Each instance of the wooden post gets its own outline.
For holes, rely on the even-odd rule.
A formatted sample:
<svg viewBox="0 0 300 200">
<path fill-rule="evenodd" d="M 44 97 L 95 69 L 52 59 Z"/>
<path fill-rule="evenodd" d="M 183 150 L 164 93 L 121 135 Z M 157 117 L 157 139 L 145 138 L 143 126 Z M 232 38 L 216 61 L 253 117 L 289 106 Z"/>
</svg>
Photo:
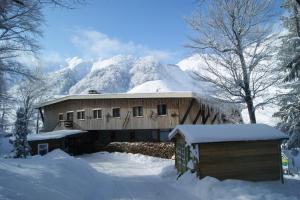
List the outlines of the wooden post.
<svg viewBox="0 0 300 200">
<path fill-rule="evenodd" d="M 219 113 L 216 113 L 211 123 L 211 124 L 215 124 L 214 123 Z"/>
<path fill-rule="evenodd" d="M 185 121 L 190 112 L 191 109 L 195 101 L 195 99 L 193 98 L 190 103 L 188 108 L 185 113 L 182 120 L 181 119 L 180 124 L 184 124 Z"/>
<path fill-rule="evenodd" d="M 284 179 L 283 175 L 282 162 L 281 150 L 281 146 L 280 146 L 282 141 L 278 142 L 278 147 L 279 161 L 279 166 L 280 170 L 279 174 L 280 172 L 280 178 L 283 185 L 284 183 Z"/>
<path fill-rule="evenodd" d="M 39 112 L 37 109 L 37 115 L 36 128 L 36 134 L 40 133 L 39 132 Z"/>
<path fill-rule="evenodd" d="M 202 108 L 201 110 L 202 105 L 201 104 L 198 112 L 194 120 L 193 119 L 193 124 L 196 124 L 202 112 Z"/>
<path fill-rule="evenodd" d="M 42 121 L 44 124 L 44 118 L 41 108 L 38 108 L 39 111 L 41 116 Z"/>
</svg>

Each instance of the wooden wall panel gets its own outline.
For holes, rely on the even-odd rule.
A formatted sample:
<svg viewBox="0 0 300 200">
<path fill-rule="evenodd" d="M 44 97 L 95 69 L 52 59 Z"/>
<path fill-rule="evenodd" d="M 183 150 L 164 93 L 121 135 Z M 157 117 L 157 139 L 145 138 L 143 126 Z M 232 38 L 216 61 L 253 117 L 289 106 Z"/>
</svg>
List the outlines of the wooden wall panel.
<svg viewBox="0 0 300 200">
<path fill-rule="evenodd" d="M 45 122 L 44 129 L 46 131 L 52 131 L 58 124 L 58 113 L 64 113 L 64 119 L 66 119 L 66 112 L 70 111 L 74 111 L 74 128 L 88 130 L 109 130 L 132 129 L 167 129 L 174 128 L 179 122 L 178 98 L 164 98 L 160 99 L 106 99 L 74 100 L 70 100 L 47 106 L 44 109 Z M 144 117 L 133 117 L 131 108 L 135 106 L 143 106 Z M 167 104 L 167 116 L 157 116 L 157 104 Z M 112 107 L 121 107 L 121 118 L 105 117 L 108 115 L 112 116 Z M 102 108 L 102 119 L 93 119 L 93 109 Z M 79 110 L 85 110 L 85 120 L 78 120 L 75 112 Z M 127 126 L 123 127 L 124 121 L 128 112 L 130 112 L 130 117 Z"/>
<path fill-rule="evenodd" d="M 198 173 L 199 177 L 211 176 L 222 180 L 225 179 L 239 179 L 256 181 L 263 180 L 276 180 L 280 179 L 280 172 L 281 170 L 278 157 L 280 157 L 280 150 L 278 150 L 279 141 L 246 141 L 244 142 L 232 142 L 199 144 L 200 153 Z"/>
</svg>

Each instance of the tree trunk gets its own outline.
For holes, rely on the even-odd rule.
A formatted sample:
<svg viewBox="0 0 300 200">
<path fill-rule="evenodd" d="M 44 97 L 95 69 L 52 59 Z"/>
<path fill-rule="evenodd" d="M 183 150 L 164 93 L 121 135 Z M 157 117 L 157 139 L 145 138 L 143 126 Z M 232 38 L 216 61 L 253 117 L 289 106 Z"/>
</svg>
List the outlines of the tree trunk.
<svg viewBox="0 0 300 200">
<path fill-rule="evenodd" d="M 249 117 L 250 121 L 253 125 L 254 122 L 254 124 L 256 123 L 255 108 L 254 110 L 253 99 L 250 97 L 246 99 L 246 101 Z"/>
</svg>

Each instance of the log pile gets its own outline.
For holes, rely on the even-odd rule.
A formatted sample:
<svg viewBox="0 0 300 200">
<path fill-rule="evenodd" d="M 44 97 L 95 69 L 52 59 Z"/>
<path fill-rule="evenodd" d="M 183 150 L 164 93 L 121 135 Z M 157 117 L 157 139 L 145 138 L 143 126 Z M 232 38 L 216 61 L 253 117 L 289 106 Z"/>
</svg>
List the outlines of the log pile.
<svg viewBox="0 0 300 200">
<path fill-rule="evenodd" d="M 173 143 L 165 143 L 161 142 L 161 143 L 141 142 L 113 142 L 102 148 L 102 151 L 113 152 L 124 152 L 137 154 L 137 153 L 141 154 L 146 155 L 163 158 L 171 159 L 175 152 L 175 147 Z"/>
</svg>

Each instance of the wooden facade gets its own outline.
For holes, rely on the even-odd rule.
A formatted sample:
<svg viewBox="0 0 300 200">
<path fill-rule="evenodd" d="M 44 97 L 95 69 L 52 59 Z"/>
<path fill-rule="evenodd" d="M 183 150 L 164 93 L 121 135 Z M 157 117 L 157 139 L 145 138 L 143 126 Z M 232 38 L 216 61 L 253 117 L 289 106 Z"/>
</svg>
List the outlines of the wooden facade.
<svg viewBox="0 0 300 200">
<path fill-rule="evenodd" d="M 224 123 L 224 119 L 222 117 L 222 113 L 219 111 L 192 98 L 148 98 L 146 99 L 87 99 L 69 100 L 50 105 L 43 107 L 44 127 L 44 131 L 53 131 L 59 124 L 59 114 L 63 114 L 63 118 L 66 119 L 68 112 L 73 112 L 73 129 L 90 130 L 121 130 L 164 129 L 171 129 L 180 124 L 211 124 Z M 136 106 L 143 106 L 143 117 L 133 117 L 132 110 Z M 161 116 L 157 114 L 157 106 L 164 103 L 167 107 L 167 111 L 166 115 Z M 93 119 L 93 109 L 101 109 L 102 113 L 102 119 Z M 120 117 L 114 118 L 112 115 L 112 108 L 120 108 Z M 85 111 L 85 119 L 77 119 L 77 111 Z"/>
</svg>

